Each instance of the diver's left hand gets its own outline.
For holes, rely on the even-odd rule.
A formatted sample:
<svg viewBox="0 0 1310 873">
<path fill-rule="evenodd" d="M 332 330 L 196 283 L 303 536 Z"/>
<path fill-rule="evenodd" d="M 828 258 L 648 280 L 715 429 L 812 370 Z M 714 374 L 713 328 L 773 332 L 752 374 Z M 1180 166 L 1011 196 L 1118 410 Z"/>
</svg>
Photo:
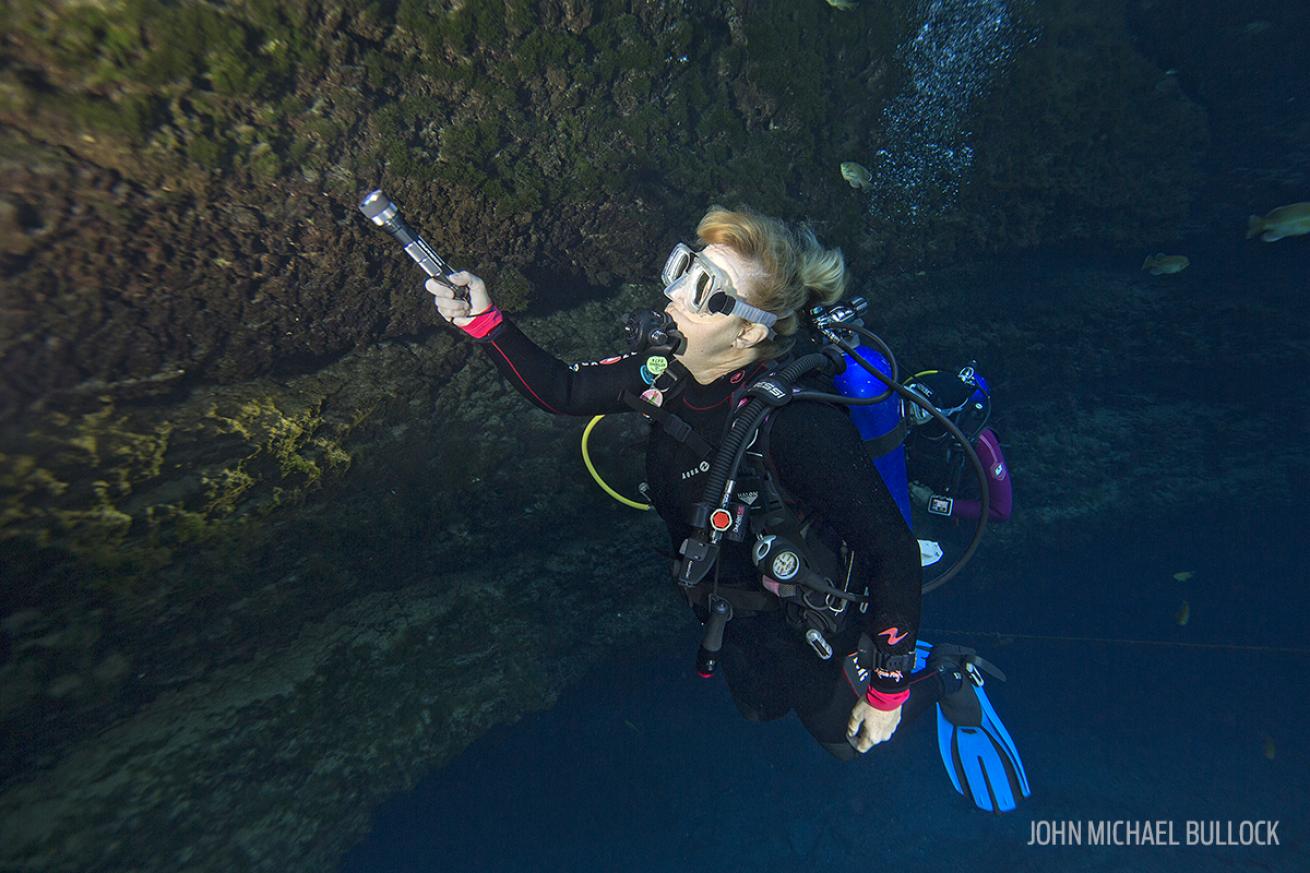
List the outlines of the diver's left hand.
<svg viewBox="0 0 1310 873">
<path fill-rule="evenodd" d="M 890 739 L 901 720 L 901 707 L 888 711 L 876 709 L 863 699 L 859 699 L 852 710 L 848 724 L 847 740 L 859 753 L 865 753 L 874 745 Z"/>
</svg>

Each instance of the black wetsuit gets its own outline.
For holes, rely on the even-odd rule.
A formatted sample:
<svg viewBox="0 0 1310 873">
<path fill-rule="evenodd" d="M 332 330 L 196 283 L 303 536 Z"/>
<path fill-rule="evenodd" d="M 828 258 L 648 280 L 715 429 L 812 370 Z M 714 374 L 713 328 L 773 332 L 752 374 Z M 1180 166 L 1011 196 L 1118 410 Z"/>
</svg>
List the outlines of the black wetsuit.
<svg viewBox="0 0 1310 873">
<path fill-rule="evenodd" d="M 846 740 L 847 721 L 856 698 L 841 669 L 841 655 L 854 650 L 862 629 L 889 655 L 913 651 L 920 615 L 921 572 L 918 545 L 864 449 L 855 426 L 842 406 L 799 400 L 774 411 L 768 441 L 770 460 L 788 496 L 820 513 L 856 555 L 854 591 L 869 590 L 871 606 L 863 617 L 855 610 L 842 633 L 829 641 L 838 655 L 822 661 L 777 609 L 732 619 L 726 627 L 720 664 L 738 708 L 750 719 L 776 719 L 794 708 L 808 730 L 832 753 L 845 759 L 856 755 Z M 625 355 L 568 366 L 537 346 L 507 319 L 478 341 L 507 380 L 535 405 L 551 413 L 585 416 L 633 411 L 620 396 L 626 391 L 638 395 L 649 387 L 640 372 L 647 356 Z M 707 474 L 696 451 L 673 438 L 657 424 L 652 427 L 645 465 L 651 500 L 668 527 L 673 553 L 693 530 L 687 520 L 690 507 L 702 497 Z M 662 408 L 678 416 L 716 450 L 724 432 L 733 391 L 768 369 L 757 363 L 703 386 L 688 374 L 665 397 Z M 748 544 L 724 541 L 717 564 L 719 586 L 762 590 Z"/>
</svg>

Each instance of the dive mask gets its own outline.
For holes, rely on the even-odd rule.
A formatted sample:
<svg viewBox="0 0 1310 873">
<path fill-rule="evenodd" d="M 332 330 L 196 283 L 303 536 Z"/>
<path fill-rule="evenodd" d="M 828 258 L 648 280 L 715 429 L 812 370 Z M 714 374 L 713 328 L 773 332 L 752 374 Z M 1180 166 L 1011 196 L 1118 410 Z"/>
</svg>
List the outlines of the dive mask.
<svg viewBox="0 0 1310 873">
<path fill-rule="evenodd" d="M 957 372 L 930 370 L 919 373 L 905 385 L 907 389 L 930 403 L 954 423 L 972 441 L 990 418 L 990 393 L 987 383 L 972 363 Z M 909 404 L 908 413 L 915 427 L 933 423 L 933 416 L 917 404 Z M 939 425 L 928 429 L 936 439 L 946 435 Z"/>
<path fill-rule="evenodd" d="M 668 257 L 661 273 L 665 296 L 670 300 L 678 302 L 688 311 L 696 314 L 711 313 L 734 315 L 769 328 L 770 339 L 774 336 L 773 327 L 779 316 L 751 305 L 738 298 L 730 278 L 726 272 L 699 253 L 682 243 L 678 243 Z"/>
</svg>

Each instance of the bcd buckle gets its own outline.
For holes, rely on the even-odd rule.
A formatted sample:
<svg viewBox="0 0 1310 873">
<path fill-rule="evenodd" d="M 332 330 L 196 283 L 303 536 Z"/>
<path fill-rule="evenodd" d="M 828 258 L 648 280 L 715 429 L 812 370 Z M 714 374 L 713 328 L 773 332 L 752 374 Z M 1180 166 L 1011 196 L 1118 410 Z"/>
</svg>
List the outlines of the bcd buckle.
<svg viewBox="0 0 1310 873">
<path fill-rule="evenodd" d="M 700 583 L 712 568 L 717 557 L 718 545 L 696 536 L 686 538 L 680 548 L 681 561 L 675 562 L 675 574 L 680 585 L 690 588 Z"/>
</svg>

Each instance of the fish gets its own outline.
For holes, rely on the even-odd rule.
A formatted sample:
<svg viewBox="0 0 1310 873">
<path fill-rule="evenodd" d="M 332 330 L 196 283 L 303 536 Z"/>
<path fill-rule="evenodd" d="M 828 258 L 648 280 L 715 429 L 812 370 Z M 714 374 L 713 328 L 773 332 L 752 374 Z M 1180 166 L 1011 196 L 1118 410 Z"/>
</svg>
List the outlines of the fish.
<svg viewBox="0 0 1310 873">
<path fill-rule="evenodd" d="M 1179 582 L 1186 582 L 1193 578 L 1195 574 L 1193 571 L 1180 571 L 1173 574 L 1172 578 Z"/>
<path fill-rule="evenodd" d="M 1247 240 L 1259 235 L 1264 242 L 1273 242 L 1287 237 L 1310 234 L 1310 202 L 1298 202 L 1273 209 L 1263 217 L 1253 215 L 1249 216 Z"/>
<path fill-rule="evenodd" d="M 1181 627 L 1188 625 L 1190 617 L 1190 607 L 1188 601 L 1184 600 L 1176 612 L 1174 617 L 1177 625 Z"/>
<path fill-rule="evenodd" d="M 1158 275 L 1179 273 L 1188 267 L 1190 262 L 1186 256 L 1178 255 L 1167 255 L 1163 253 L 1158 253 L 1146 257 L 1141 268 L 1149 271 L 1151 275 Z"/>
<path fill-rule="evenodd" d="M 639 728 L 630 720 L 625 719 L 624 722 L 626 726 L 630 729 L 636 734 L 640 734 L 641 732 Z"/>
<path fill-rule="evenodd" d="M 825 0 L 833 8 L 843 11 L 851 11 L 858 7 L 858 3 L 854 0 Z"/>
<path fill-rule="evenodd" d="M 1265 758 L 1272 761 L 1276 758 L 1276 746 L 1274 741 L 1271 736 L 1265 735 L 1263 742 L 1263 753 Z"/>
<path fill-rule="evenodd" d="M 871 171 L 859 163 L 853 162 L 843 162 L 840 166 L 841 175 L 853 188 L 862 189 L 871 187 L 872 175 Z"/>
</svg>

